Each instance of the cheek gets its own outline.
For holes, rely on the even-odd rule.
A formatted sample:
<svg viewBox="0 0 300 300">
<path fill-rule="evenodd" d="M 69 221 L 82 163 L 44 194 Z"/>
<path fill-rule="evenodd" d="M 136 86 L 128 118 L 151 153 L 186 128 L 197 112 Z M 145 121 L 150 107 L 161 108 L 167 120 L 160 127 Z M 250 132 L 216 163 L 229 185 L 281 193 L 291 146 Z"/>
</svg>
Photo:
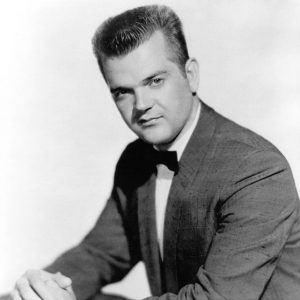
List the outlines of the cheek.
<svg viewBox="0 0 300 300">
<path fill-rule="evenodd" d="M 182 86 L 171 90 L 168 96 L 167 104 L 167 108 L 172 115 L 177 119 L 182 119 L 189 109 L 190 103 L 190 98 L 191 98 L 190 94 L 186 89 L 184 86 Z"/>
<path fill-rule="evenodd" d="M 184 86 L 182 84 L 181 86 L 175 89 L 173 89 L 171 94 L 169 94 L 168 101 L 167 105 L 166 106 L 168 122 L 172 128 L 177 129 L 182 127 L 187 120 L 190 114 L 192 106 L 192 100 L 190 91 Z"/>
<path fill-rule="evenodd" d="M 132 112 L 132 108 L 130 104 L 128 102 L 124 101 L 120 101 L 119 103 L 116 103 L 117 108 L 119 111 L 122 117 L 126 122 L 127 123 L 131 118 Z"/>
<path fill-rule="evenodd" d="M 172 101 L 173 98 L 174 105 L 179 106 L 181 105 L 183 101 L 182 100 L 189 98 L 191 94 L 191 92 L 187 81 L 182 79 L 175 78 L 174 80 L 170 81 L 167 87 L 166 94 L 167 92 L 169 101 Z"/>
<path fill-rule="evenodd" d="M 137 124 L 132 121 L 133 107 L 133 106 L 127 103 L 121 103 L 123 104 L 118 103 L 118 104 L 116 103 L 117 108 L 124 122 L 125 122 L 129 129 L 130 129 L 136 133 L 138 132 L 138 128 Z"/>
</svg>

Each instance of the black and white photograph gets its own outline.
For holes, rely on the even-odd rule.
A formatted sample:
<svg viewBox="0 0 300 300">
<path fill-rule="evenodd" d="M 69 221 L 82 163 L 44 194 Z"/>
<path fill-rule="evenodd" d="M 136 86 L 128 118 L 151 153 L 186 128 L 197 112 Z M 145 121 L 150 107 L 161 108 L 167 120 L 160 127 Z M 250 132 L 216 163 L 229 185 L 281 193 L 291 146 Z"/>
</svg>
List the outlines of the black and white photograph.
<svg viewBox="0 0 300 300">
<path fill-rule="evenodd" d="M 189 300 L 300 300 L 300 1 L 258 0 L 156 0 L 11 0 L 0 4 L 0 224 L 0 300 Z"/>
</svg>

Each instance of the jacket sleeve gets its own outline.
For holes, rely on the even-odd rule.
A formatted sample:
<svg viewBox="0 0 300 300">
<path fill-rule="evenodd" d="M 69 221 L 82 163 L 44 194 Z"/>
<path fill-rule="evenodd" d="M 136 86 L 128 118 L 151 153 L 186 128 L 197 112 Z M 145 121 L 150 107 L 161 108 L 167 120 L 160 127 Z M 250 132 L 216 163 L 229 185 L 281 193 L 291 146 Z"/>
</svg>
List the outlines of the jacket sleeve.
<svg viewBox="0 0 300 300">
<path fill-rule="evenodd" d="M 128 200 L 120 184 L 120 178 L 124 177 L 118 166 L 117 166 L 113 190 L 111 196 L 108 200 L 104 209 L 95 225 L 79 245 L 69 250 L 56 259 L 52 264 L 44 269 L 50 272 L 60 272 L 72 279 L 72 284 L 77 300 L 86 299 L 98 292 L 105 284 L 115 282 L 122 279 L 140 259 L 139 241 L 136 227 L 137 217 L 134 208 L 126 207 Z"/>
<path fill-rule="evenodd" d="M 232 178 L 219 191 L 218 207 L 216 211 L 218 222 L 217 228 L 205 262 L 198 270 L 195 281 L 181 288 L 178 294 L 167 293 L 159 297 L 151 297 L 148 299 L 171 300 L 190 300 L 194 299 L 201 300 L 254 300 L 259 299 L 264 292 L 274 271 L 279 258 L 288 239 L 296 219 L 299 218 L 299 201 L 290 169 L 286 161 L 279 153 L 260 151 L 247 156 L 233 172 Z"/>
</svg>

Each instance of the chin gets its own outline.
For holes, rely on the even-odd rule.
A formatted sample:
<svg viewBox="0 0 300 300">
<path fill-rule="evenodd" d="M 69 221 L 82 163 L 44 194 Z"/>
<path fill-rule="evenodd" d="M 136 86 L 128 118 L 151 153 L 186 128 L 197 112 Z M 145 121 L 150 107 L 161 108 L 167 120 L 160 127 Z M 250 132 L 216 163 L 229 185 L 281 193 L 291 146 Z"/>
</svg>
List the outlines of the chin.
<svg viewBox="0 0 300 300">
<path fill-rule="evenodd" d="M 144 135 L 139 137 L 147 143 L 159 146 L 167 146 L 172 140 L 173 139 L 167 136 L 152 136 Z"/>
</svg>

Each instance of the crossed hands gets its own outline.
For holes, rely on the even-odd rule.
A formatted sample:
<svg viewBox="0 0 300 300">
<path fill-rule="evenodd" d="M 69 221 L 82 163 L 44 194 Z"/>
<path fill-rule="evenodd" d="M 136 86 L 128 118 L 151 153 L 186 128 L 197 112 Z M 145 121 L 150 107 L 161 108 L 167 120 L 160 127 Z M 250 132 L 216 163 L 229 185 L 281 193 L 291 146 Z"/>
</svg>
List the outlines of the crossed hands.
<svg viewBox="0 0 300 300">
<path fill-rule="evenodd" d="M 11 299 L 14 300 L 77 300 L 71 286 L 72 282 L 71 279 L 65 276 L 60 273 L 53 274 L 42 270 L 28 270 L 24 275 L 20 277 L 16 283 L 15 287 L 11 294 Z"/>
</svg>

